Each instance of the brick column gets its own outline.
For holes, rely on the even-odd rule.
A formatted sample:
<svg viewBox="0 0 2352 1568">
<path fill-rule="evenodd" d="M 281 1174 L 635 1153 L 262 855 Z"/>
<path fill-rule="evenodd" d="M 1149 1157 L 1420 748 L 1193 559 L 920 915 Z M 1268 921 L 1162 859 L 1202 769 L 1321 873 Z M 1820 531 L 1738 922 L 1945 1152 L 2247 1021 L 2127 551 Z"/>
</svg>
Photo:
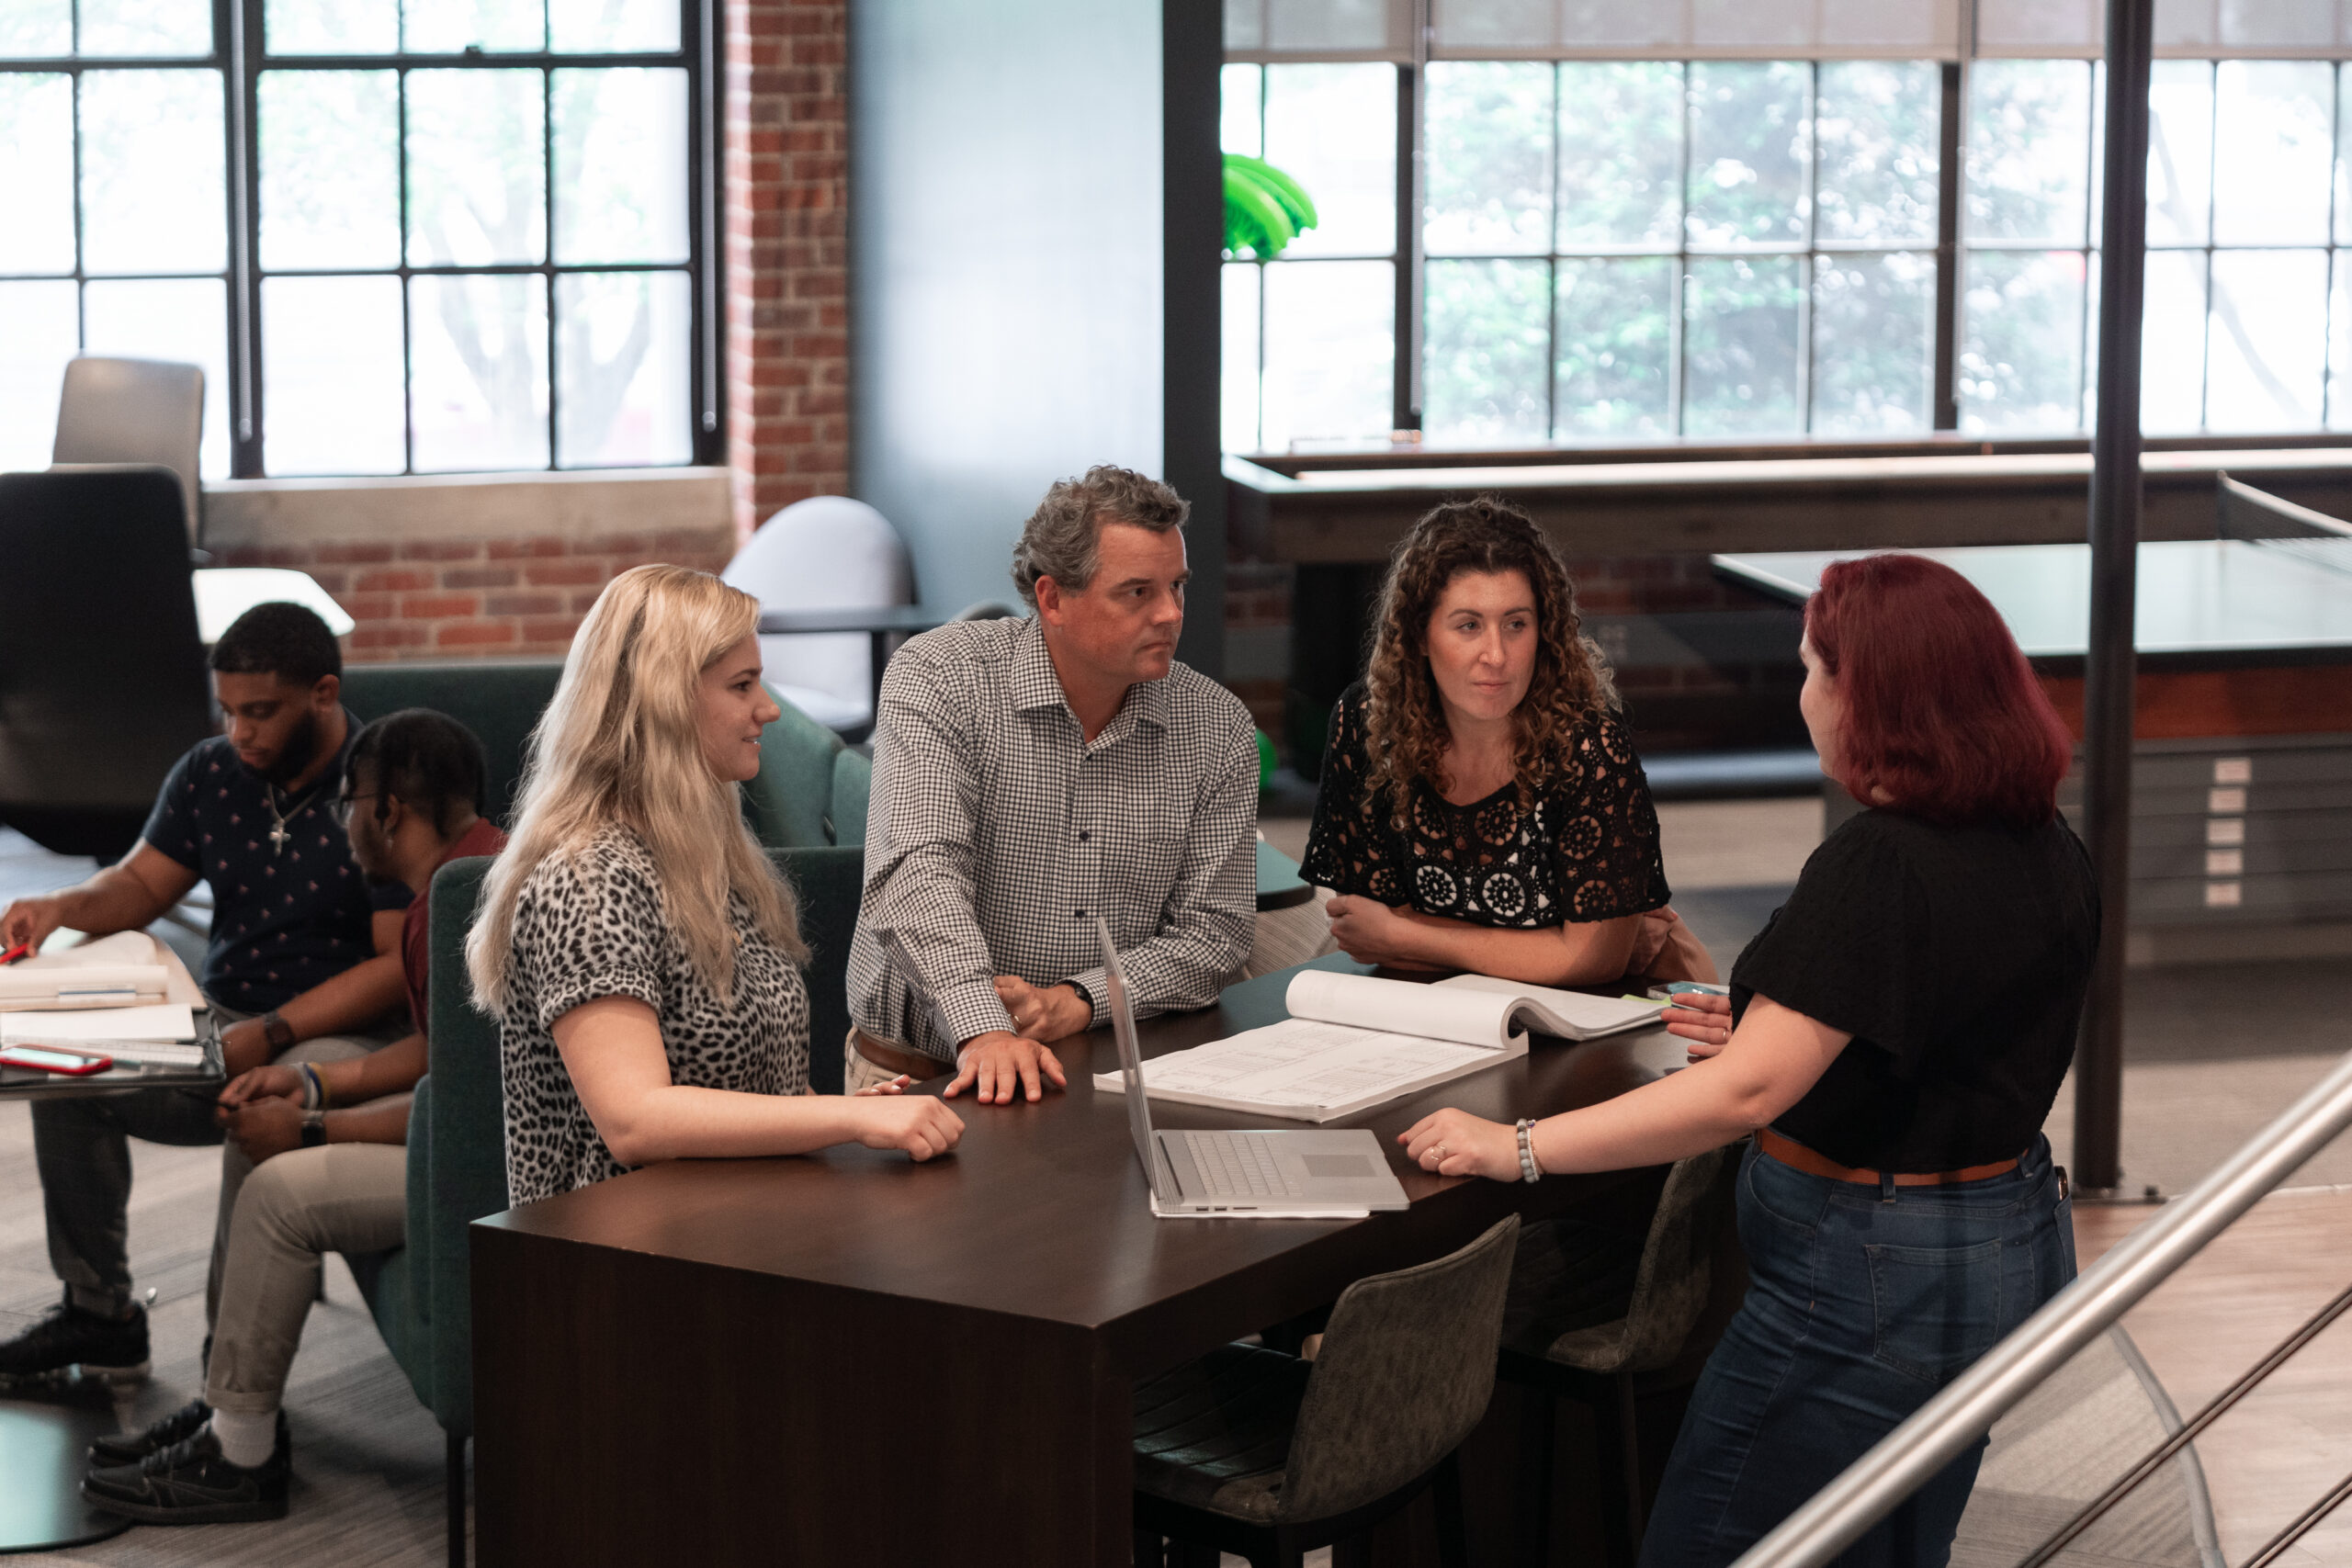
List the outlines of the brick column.
<svg viewBox="0 0 2352 1568">
<path fill-rule="evenodd" d="M 724 181 L 729 452 L 733 519 L 739 541 L 786 503 L 817 494 L 846 492 L 848 482 L 847 0 L 725 0 Z"/>
</svg>

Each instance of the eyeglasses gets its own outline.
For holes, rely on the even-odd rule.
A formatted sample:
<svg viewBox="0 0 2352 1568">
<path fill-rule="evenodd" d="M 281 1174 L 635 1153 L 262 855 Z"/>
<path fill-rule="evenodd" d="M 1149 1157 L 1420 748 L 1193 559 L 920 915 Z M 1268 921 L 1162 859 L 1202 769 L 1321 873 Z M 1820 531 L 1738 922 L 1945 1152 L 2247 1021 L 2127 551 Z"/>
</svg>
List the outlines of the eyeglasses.
<svg viewBox="0 0 2352 1568">
<path fill-rule="evenodd" d="M 338 826 L 347 829 L 354 808 L 358 801 L 379 798 L 381 792 L 368 792 L 356 795 L 346 794 L 338 795 L 332 804 L 330 809 Z"/>
</svg>

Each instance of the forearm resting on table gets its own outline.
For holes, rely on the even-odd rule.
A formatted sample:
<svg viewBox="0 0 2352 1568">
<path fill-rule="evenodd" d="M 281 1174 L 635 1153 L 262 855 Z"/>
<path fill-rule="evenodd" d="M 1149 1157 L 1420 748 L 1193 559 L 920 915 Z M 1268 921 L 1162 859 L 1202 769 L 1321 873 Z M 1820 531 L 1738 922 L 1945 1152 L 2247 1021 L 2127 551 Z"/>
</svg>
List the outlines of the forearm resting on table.
<svg viewBox="0 0 2352 1568">
<path fill-rule="evenodd" d="M 1753 998 L 1737 1030 L 1719 1053 L 1647 1085 L 1596 1105 L 1541 1120 L 1532 1132 L 1533 1149 L 1544 1172 L 1559 1174 L 1622 1169 L 1668 1163 L 1731 1143 L 1768 1125 L 1808 1091 L 1852 1037 L 1758 996 Z"/>
<path fill-rule="evenodd" d="M 677 1086 L 671 1077 L 657 1016 L 648 1005 L 632 998 L 607 997 L 582 1004 L 555 1021 L 552 1030 L 561 1058 L 595 1129 L 616 1159 L 630 1167 L 688 1157 L 741 1157 L 803 1153 L 855 1137 L 849 1100 L 835 1096 L 790 1097 Z"/>
<path fill-rule="evenodd" d="M 1630 916 L 1540 930 L 1502 930 L 1406 910 L 1402 917 L 1415 929 L 1418 943 L 1432 967 L 1457 969 L 1532 984 L 1568 986 L 1615 980 L 1626 973 L 1641 917 Z"/>
</svg>

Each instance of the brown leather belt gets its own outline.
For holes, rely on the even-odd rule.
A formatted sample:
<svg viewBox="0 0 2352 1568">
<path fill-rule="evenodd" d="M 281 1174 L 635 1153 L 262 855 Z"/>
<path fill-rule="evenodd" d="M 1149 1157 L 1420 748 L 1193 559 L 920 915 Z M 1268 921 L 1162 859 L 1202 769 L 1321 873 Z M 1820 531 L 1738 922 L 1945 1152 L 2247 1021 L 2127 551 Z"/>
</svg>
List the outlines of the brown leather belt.
<svg viewBox="0 0 2352 1568">
<path fill-rule="evenodd" d="M 922 1082 L 953 1070 L 952 1066 L 930 1055 L 877 1041 L 861 1030 L 853 1029 L 852 1037 L 856 1052 L 868 1062 L 893 1075 L 905 1075 L 916 1082 Z"/>
<path fill-rule="evenodd" d="M 1845 1167 L 1768 1128 L 1757 1133 L 1758 1147 L 1766 1155 L 1799 1171 L 1831 1179 L 1875 1186 L 1882 1185 L 1883 1174 L 1876 1170 Z M 2012 1172 L 2019 1165 L 2021 1156 L 2000 1161 L 1943 1172 L 1925 1173 L 1896 1172 L 1891 1176 L 1896 1187 L 1940 1186 L 1984 1179 Z"/>
</svg>

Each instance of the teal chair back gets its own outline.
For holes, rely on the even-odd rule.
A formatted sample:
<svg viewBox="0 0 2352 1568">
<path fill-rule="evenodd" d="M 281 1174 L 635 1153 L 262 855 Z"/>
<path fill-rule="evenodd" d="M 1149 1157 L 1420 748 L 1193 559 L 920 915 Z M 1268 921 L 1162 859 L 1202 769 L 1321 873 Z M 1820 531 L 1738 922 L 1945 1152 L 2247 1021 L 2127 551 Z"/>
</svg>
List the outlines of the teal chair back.
<svg viewBox="0 0 2352 1568">
<path fill-rule="evenodd" d="M 354 665 L 344 673 L 344 701 L 363 723 L 411 706 L 433 709 L 464 723 L 483 742 L 488 766 L 486 791 L 489 816 L 510 829 L 515 792 L 527 757 L 530 736 L 561 677 L 561 660 Z M 742 787 L 745 816 L 760 842 L 772 847 L 864 844 L 871 765 L 865 756 L 845 747 L 834 732 L 777 696 L 782 714 L 763 733 L 761 773 Z"/>
<path fill-rule="evenodd" d="M 787 848 L 770 852 L 795 886 L 798 900 L 800 932 L 811 953 L 806 975 L 810 1001 L 809 1080 L 813 1092 L 837 1094 L 843 1089 L 843 1045 L 850 1022 L 845 997 L 848 956 L 861 900 L 864 852 L 862 842 L 836 847 Z"/>
<path fill-rule="evenodd" d="M 503 826 L 512 827 L 512 807 L 527 753 L 529 737 L 552 695 L 561 673 L 562 660 L 540 660 L 354 665 L 343 674 L 344 702 L 364 723 L 412 706 L 435 710 L 464 723 L 482 743 L 487 757 L 486 813 Z"/>
</svg>

